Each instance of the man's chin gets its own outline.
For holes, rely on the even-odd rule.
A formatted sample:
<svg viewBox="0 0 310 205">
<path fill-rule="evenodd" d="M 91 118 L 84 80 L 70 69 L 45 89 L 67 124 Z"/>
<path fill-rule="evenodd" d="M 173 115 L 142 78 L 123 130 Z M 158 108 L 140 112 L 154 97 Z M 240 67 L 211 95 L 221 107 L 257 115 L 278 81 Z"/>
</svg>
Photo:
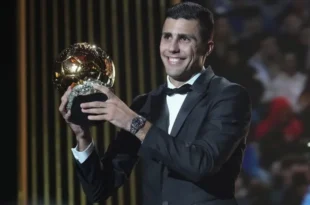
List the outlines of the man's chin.
<svg viewBox="0 0 310 205">
<path fill-rule="evenodd" d="M 185 73 L 179 74 L 181 73 L 167 73 L 168 76 L 174 80 L 177 81 L 181 82 L 189 80 L 188 79 L 188 77 L 183 74 Z"/>
<path fill-rule="evenodd" d="M 166 74 L 170 77 L 174 79 L 176 79 L 180 78 L 180 73 L 174 72 L 172 72 L 168 70 L 166 70 Z"/>
<path fill-rule="evenodd" d="M 173 76 L 177 76 L 181 74 L 183 69 L 179 66 L 166 66 L 165 68 L 166 72 L 170 77 L 170 75 Z"/>
</svg>

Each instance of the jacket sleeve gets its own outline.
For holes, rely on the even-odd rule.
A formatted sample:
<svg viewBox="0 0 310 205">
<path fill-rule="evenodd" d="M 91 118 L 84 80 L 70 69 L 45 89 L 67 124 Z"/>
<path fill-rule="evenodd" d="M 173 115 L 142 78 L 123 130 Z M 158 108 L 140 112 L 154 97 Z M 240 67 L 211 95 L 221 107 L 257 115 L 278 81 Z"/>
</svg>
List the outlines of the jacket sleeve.
<svg viewBox="0 0 310 205">
<path fill-rule="evenodd" d="M 101 159 L 97 151 L 94 151 L 82 164 L 75 160 L 76 170 L 77 176 L 88 199 L 92 203 L 99 202 L 105 200 L 113 194 L 114 194 L 117 189 L 123 185 L 125 181 L 129 178 L 131 172 L 135 165 L 138 160 L 137 152 L 141 144 L 139 140 L 134 136 L 124 131 L 120 131 L 117 136 L 116 139 L 111 142 L 108 149 Z"/>
<path fill-rule="evenodd" d="M 90 156 L 82 163 L 76 160 L 74 161 L 76 170 L 77 176 L 85 194 L 86 194 L 88 200 L 92 203 L 100 202 L 105 200 L 113 194 L 114 194 L 117 189 L 123 185 L 125 181 L 129 178 L 131 172 L 138 160 L 138 156 L 137 153 L 142 143 L 133 135 L 126 131 L 121 130 L 110 144 L 108 148 L 103 157 L 100 157 L 97 151 L 92 152 Z M 136 111 L 143 103 L 141 98 L 136 98 L 133 103 L 131 108 Z"/>
<path fill-rule="evenodd" d="M 176 138 L 172 137 L 166 132 L 153 125 L 148 132 L 140 149 L 139 154 L 141 158 L 146 157 L 151 158 L 164 164 L 170 169 L 182 175 L 190 180 L 197 182 L 206 176 L 211 175 L 219 171 L 223 165 L 229 158 L 243 139 L 245 138 L 249 130 L 251 114 L 251 104 L 249 96 L 245 89 L 238 85 L 233 85 L 225 88 L 219 93 L 214 102 L 213 106 L 205 117 L 204 122 L 199 131 L 199 136 L 195 136 L 196 140 L 189 144 Z"/>
</svg>

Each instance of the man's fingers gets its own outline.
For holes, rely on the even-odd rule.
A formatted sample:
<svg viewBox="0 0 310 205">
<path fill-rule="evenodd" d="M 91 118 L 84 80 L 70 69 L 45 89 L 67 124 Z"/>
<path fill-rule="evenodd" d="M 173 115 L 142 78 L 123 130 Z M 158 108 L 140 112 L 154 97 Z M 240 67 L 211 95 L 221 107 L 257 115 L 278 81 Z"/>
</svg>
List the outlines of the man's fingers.
<svg viewBox="0 0 310 205">
<path fill-rule="evenodd" d="M 63 114 L 66 112 L 65 108 L 66 102 L 64 101 L 62 101 L 59 107 L 59 111 Z"/>
<path fill-rule="evenodd" d="M 95 120 L 93 121 L 102 120 L 108 120 L 107 115 L 108 114 L 105 114 L 101 115 L 89 115 L 88 118 L 90 120 Z"/>
<path fill-rule="evenodd" d="M 71 115 L 71 111 L 70 110 L 64 115 L 64 118 L 67 122 L 68 120 Z"/>
<path fill-rule="evenodd" d="M 82 112 L 84 113 L 95 114 L 99 115 L 102 114 L 106 114 L 108 110 L 106 109 L 108 108 L 95 108 L 83 109 L 82 107 Z"/>
<path fill-rule="evenodd" d="M 59 110 L 63 115 L 66 111 L 65 107 L 67 104 L 68 100 L 66 97 L 64 100 L 63 98 L 59 107 Z"/>
<path fill-rule="evenodd" d="M 107 103 L 106 102 L 98 101 L 92 101 L 94 102 L 89 102 L 83 103 L 81 104 L 81 108 L 85 109 L 94 108 L 102 108 L 107 107 Z"/>
<path fill-rule="evenodd" d="M 63 116 L 66 112 L 66 111 L 65 107 L 68 101 L 68 97 L 72 89 L 70 85 L 68 88 L 61 98 L 61 103 L 59 107 L 59 110 Z"/>
<path fill-rule="evenodd" d="M 93 88 L 107 95 L 108 99 L 112 98 L 114 94 L 113 93 L 108 87 L 100 85 L 95 84 L 94 83 Z"/>
</svg>

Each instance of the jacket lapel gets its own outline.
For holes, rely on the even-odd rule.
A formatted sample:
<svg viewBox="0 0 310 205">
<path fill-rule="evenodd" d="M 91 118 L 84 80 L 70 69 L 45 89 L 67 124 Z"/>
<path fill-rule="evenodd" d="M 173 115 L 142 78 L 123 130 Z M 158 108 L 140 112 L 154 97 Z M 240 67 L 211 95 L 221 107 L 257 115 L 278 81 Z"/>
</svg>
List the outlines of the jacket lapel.
<svg viewBox="0 0 310 205">
<path fill-rule="evenodd" d="M 192 86 L 192 91 L 188 93 L 188 94 L 183 103 L 178 114 L 175 122 L 171 131 L 171 136 L 176 137 L 185 121 L 187 117 L 190 113 L 192 110 L 201 99 L 206 96 L 208 87 L 211 80 L 214 76 L 214 72 L 212 70 L 210 66 L 205 69 L 205 70 Z"/>
<path fill-rule="evenodd" d="M 176 137 L 179 131 L 187 117 L 191 111 L 204 95 L 204 93 L 199 93 L 194 91 L 190 91 L 192 92 L 189 92 L 180 109 L 174 124 L 171 131 L 171 136 Z"/>
</svg>

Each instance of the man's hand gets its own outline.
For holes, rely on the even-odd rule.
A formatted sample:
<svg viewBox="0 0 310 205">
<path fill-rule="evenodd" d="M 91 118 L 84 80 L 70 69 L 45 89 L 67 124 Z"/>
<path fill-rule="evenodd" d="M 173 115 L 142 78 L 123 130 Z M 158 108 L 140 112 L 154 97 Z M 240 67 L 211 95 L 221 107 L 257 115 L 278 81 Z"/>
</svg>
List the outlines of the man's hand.
<svg viewBox="0 0 310 205">
<path fill-rule="evenodd" d="M 83 128 L 80 126 L 72 123 L 69 120 L 71 113 L 69 110 L 67 113 L 66 106 L 68 101 L 68 97 L 73 88 L 69 87 L 68 88 L 67 90 L 61 98 L 61 103 L 59 107 L 59 110 L 62 116 L 71 129 L 75 135 L 78 142 L 78 146 L 80 151 L 84 150 L 91 142 L 92 139 L 91 139 L 88 126 L 87 128 Z"/>
<path fill-rule="evenodd" d="M 108 98 L 105 102 L 99 101 L 83 103 L 81 104 L 82 112 L 90 114 L 94 114 L 88 116 L 89 121 L 90 120 L 104 120 L 108 121 L 117 127 L 123 129 L 127 131 L 131 131 L 130 130 L 131 123 L 133 118 L 137 116 L 137 114 L 132 110 L 121 100 L 108 88 L 104 86 L 98 85 L 93 85 L 94 88 L 105 94 Z"/>
</svg>

